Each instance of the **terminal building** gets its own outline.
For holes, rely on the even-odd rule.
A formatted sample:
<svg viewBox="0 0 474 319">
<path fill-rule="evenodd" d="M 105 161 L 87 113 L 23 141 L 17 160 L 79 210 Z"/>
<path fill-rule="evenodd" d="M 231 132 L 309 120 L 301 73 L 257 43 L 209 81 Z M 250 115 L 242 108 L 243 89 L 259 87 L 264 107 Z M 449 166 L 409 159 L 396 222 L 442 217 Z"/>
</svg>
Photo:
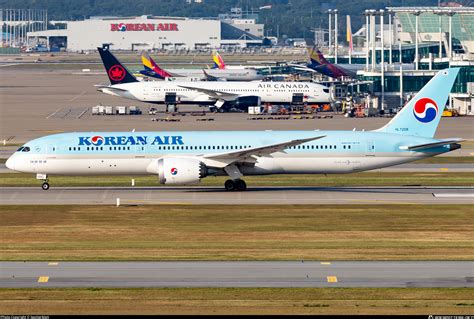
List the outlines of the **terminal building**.
<svg viewBox="0 0 474 319">
<path fill-rule="evenodd" d="M 263 44 L 260 35 L 260 29 L 257 35 L 251 32 L 256 28 L 243 28 L 241 23 L 256 27 L 255 21 L 223 21 L 216 19 L 204 19 L 175 17 L 141 16 L 138 17 L 94 17 L 80 21 L 64 21 L 65 29 L 53 29 L 28 33 L 28 43 L 44 43 L 49 48 L 57 46 L 62 47 L 66 50 L 76 52 L 94 50 L 104 44 L 111 44 L 110 49 L 115 50 L 178 50 L 182 49 L 191 50 L 204 50 L 223 47 L 245 47 Z M 258 28 L 263 30 L 263 26 L 258 24 Z"/>
<path fill-rule="evenodd" d="M 347 48 L 329 43 L 327 50 L 331 61 L 340 64 L 349 63 L 365 65 L 358 73 L 358 80 L 362 83 L 371 83 L 358 88 L 362 92 L 369 92 L 374 98 L 376 106 L 380 109 L 385 110 L 402 105 L 426 84 L 438 70 L 450 67 L 460 67 L 461 69 L 448 102 L 448 107 L 455 109 L 462 115 L 474 115 L 474 8 L 466 7 L 388 7 L 383 10 L 365 10 L 366 24 L 357 32 L 353 35 L 356 45 L 351 55 Z M 412 68 L 401 71 L 398 62 L 413 64 Z"/>
</svg>

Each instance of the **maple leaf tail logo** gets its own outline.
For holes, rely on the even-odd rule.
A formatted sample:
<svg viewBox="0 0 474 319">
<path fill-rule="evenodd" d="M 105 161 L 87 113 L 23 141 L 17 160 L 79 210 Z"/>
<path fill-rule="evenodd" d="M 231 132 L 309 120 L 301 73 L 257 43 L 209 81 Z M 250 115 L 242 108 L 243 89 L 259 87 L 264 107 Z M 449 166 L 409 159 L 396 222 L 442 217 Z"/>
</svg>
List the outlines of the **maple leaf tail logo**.
<svg viewBox="0 0 474 319">
<path fill-rule="evenodd" d="M 120 81 L 124 79 L 126 74 L 125 71 L 122 66 L 118 65 L 115 65 L 110 68 L 109 73 L 110 78 L 115 81 Z"/>
</svg>

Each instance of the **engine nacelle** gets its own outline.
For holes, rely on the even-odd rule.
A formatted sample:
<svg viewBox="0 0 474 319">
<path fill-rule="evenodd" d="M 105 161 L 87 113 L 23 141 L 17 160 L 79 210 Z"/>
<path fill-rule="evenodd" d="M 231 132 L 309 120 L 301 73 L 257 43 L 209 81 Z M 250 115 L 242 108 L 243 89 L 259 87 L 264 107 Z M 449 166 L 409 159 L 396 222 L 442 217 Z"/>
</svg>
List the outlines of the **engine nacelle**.
<svg viewBox="0 0 474 319">
<path fill-rule="evenodd" d="M 261 104 L 261 98 L 258 96 L 245 96 L 237 98 L 234 102 L 233 100 L 232 104 L 236 107 L 242 109 L 246 109 L 247 107 L 254 106 L 260 106 Z"/>
<path fill-rule="evenodd" d="M 204 163 L 194 158 L 166 157 L 158 159 L 158 172 L 160 184 L 173 185 L 177 185 L 194 184 L 200 182 L 200 179 L 206 177 L 208 173 L 207 168 Z"/>
</svg>

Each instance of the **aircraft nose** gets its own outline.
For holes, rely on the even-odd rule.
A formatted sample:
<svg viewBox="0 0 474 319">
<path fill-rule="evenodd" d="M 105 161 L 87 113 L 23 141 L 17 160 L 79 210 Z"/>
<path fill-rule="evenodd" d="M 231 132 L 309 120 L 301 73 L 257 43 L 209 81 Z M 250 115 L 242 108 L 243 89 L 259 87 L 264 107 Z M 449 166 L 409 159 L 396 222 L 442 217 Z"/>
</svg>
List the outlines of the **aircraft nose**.
<svg viewBox="0 0 474 319">
<path fill-rule="evenodd" d="M 7 160 L 5 164 L 8 169 L 13 170 L 14 170 L 14 161 L 15 161 L 13 157 L 15 156 L 10 156 Z"/>
</svg>

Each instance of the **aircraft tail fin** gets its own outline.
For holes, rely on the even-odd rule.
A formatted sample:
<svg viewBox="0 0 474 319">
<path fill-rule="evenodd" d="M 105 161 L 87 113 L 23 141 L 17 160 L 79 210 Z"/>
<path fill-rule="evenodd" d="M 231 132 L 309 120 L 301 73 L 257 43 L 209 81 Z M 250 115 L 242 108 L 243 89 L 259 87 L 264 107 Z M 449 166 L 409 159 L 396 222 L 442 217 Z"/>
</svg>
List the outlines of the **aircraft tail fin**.
<svg viewBox="0 0 474 319">
<path fill-rule="evenodd" d="M 107 49 L 102 48 L 98 47 L 98 50 L 110 81 L 112 85 L 119 84 L 137 82 L 139 81 L 128 71 L 126 67 L 122 65 L 114 55 Z"/>
<path fill-rule="evenodd" d="M 146 51 L 143 51 L 141 57 L 142 63 L 144 67 L 144 71 L 140 73 L 157 78 L 162 79 L 168 78 L 169 77 L 173 77 L 171 76 L 173 75 L 159 67 Z"/>
<path fill-rule="evenodd" d="M 214 67 L 212 68 L 225 69 L 226 67 L 226 66 L 222 58 L 218 52 L 216 51 L 214 51 L 212 57 L 213 57 Z"/>
<path fill-rule="evenodd" d="M 381 132 L 394 133 L 406 135 L 413 135 L 432 138 L 434 136 L 450 93 L 455 81 L 460 68 L 450 68 L 439 71 L 413 98 L 412 98 L 390 122 L 380 129 L 375 130 Z"/>
<path fill-rule="evenodd" d="M 327 61 L 320 50 L 315 46 L 312 47 L 307 49 L 310 57 L 311 64 L 316 65 L 314 66 L 326 65 L 330 64 L 329 61 Z"/>
<path fill-rule="evenodd" d="M 310 57 L 310 63 L 306 66 L 320 73 L 329 77 L 335 78 L 339 78 L 343 76 L 355 77 L 356 74 L 328 61 L 324 56 L 321 51 L 315 46 L 308 49 Z"/>
</svg>

